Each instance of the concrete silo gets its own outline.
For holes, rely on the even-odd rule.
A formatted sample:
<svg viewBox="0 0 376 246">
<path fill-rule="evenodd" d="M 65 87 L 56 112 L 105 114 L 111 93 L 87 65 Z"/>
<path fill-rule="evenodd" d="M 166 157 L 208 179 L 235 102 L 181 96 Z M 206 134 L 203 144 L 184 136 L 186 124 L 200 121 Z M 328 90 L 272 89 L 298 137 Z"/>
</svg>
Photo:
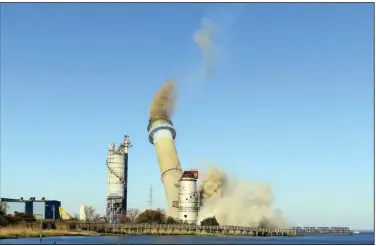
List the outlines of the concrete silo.
<svg viewBox="0 0 376 246">
<path fill-rule="evenodd" d="M 116 150 L 115 143 L 109 144 L 109 150 L 107 159 L 106 163 L 108 171 L 107 194 L 107 199 L 106 214 L 107 220 L 111 223 L 119 223 L 121 214 L 125 214 L 127 209 L 127 191 L 128 153 L 128 149 L 132 146 L 129 139 L 129 136 L 124 136 L 124 140 Z"/>
</svg>

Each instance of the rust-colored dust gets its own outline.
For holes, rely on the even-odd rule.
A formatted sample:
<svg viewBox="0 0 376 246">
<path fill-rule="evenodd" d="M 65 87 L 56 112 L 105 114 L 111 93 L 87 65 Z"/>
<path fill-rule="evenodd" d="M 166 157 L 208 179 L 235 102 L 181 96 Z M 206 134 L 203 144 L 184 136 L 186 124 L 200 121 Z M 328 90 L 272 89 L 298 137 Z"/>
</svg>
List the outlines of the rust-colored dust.
<svg viewBox="0 0 376 246">
<path fill-rule="evenodd" d="M 176 87 L 174 82 L 172 81 L 166 81 L 168 82 L 164 83 L 160 89 L 155 95 L 152 102 L 149 113 L 149 119 L 157 119 L 159 118 L 170 119 L 173 113 L 173 112 L 175 106 L 176 98 Z"/>
</svg>

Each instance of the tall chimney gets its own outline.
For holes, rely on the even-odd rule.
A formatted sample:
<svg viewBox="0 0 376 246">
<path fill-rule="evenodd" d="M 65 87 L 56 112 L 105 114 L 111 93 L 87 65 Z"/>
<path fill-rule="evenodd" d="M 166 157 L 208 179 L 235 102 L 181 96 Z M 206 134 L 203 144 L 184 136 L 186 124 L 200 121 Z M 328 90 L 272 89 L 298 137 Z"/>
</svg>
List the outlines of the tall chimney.
<svg viewBox="0 0 376 246">
<path fill-rule="evenodd" d="M 164 186 L 168 204 L 168 209 L 167 214 L 174 218 L 178 218 L 177 209 L 173 204 L 178 201 L 179 187 L 179 181 L 182 175 L 180 164 L 175 146 L 174 140 L 176 136 L 176 132 L 171 121 L 168 119 L 159 118 L 157 119 L 150 119 L 149 124 L 147 128 L 149 136 L 150 143 L 154 144 L 156 151 L 160 169 L 161 175 L 161 179 Z"/>
</svg>

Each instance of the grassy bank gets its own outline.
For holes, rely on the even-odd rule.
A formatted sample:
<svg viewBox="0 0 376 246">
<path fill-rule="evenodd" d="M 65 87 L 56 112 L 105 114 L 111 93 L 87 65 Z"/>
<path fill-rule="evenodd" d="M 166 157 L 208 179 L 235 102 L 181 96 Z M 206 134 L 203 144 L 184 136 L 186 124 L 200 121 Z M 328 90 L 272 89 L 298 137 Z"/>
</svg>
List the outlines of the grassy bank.
<svg viewBox="0 0 376 246">
<path fill-rule="evenodd" d="M 28 228 L 24 226 L 10 226 L 8 227 L 0 227 L 0 239 L 24 238 L 31 237 L 40 237 L 41 233 L 43 237 L 52 236 L 80 236 L 93 235 L 97 235 L 98 233 L 91 231 L 87 231 L 77 230 L 73 231 L 65 229 L 46 229 L 41 231 L 40 228 Z"/>
<path fill-rule="evenodd" d="M 296 236 L 296 230 L 292 229 L 267 229 L 248 227 L 224 226 L 201 226 L 178 224 L 119 224 L 97 223 L 78 223 L 75 221 L 43 221 L 43 223 L 38 222 L 30 223 L 26 223 L 10 226 L 0 227 L 0 239 L 13 238 L 39 237 L 41 233 L 43 237 L 58 236 L 73 236 L 78 235 L 82 236 L 93 235 L 184 235 L 207 236 L 264 236 Z"/>
</svg>

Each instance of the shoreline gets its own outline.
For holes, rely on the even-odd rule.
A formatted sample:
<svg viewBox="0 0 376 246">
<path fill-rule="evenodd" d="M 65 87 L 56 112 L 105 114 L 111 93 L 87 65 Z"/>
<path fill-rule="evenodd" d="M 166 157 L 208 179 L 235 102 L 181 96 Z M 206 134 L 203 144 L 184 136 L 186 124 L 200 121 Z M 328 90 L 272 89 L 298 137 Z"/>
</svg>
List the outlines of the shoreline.
<svg viewBox="0 0 376 246">
<path fill-rule="evenodd" d="M 188 236 L 205 237 L 209 236 L 216 237 L 226 237 L 231 236 L 250 237 L 254 238 L 263 237 L 272 237 L 270 236 L 262 236 L 240 235 L 219 234 L 211 233 L 161 233 L 163 234 L 157 233 L 116 233 L 100 233 L 92 231 L 72 231 L 46 230 L 42 230 L 42 238 L 54 237 L 61 236 L 92 236 L 135 236 L 139 237 L 146 236 Z M 10 234 L 0 235 L 0 240 L 5 239 L 11 239 L 34 238 L 40 238 L 40 232 L 36 231 L 29 233 L 14 233 Z M 295 237 L 293 236 L 278 236 L 281 237 Z"/>
<path fill-rule="evenodd" d="M 46 236 L 42 235 L 42 238 L 56 237 L 59 236 L 65 237 L 86 236 L 135 236 L 139 237 L 148 236 L 183 236 L 204 237 L 210 236 L 215 237 L 230 237 L 235 236 L 239 237 L 260 238 L 259 236 L 250 236 L 234 235 L 202 234 L 192 234 L 188 235 L 184 234 L 169 234 L 171 235 L 165 234 L 113 234 L 109 233 L 105 234 L 101 233 L 94 234 L 76 233 L 70 233 L 65 234 L 61 234 L 55 235 L 51 234 Z M 37 238 L 41 237 L 39 236 L 41 235 L 27 235 L 23 236 L 19 235 L 5 236 L 0 235 L 0 240 L 13 239 Z M 289 237 L 293 237 L 291 236 L 284 236 L 285 238 Z M 265 238 L 268 237 L 272 237 L 270 236 L 265 236 Z"/>
<path fill-rule="evenodd" d="M 4 228 L 0 228 L 0 240 L 5 239 L 10 239 L 31 238 L 39 238 L 42 234 L 42 238 L 48 237 L 67 236 L 86 236 L 99 235 L 103 235 L 103 234 L 92 231 L 79 231 L 57 230 L 32 230 L 24 228 L 10 228 L 2 227 Z"/>
<path fill-rule="evenodd" d="M 221 234 L 209 233 L 193 233 L 189 234 L 183 233 L 161 233 L 163 234 L 155 233 L 113 233 L 101 233 L 93 231 L 70 231 L 48 230 L 43 230 L 42 234 L 42 238 L 56 237 L 60 236 L 64 237 L 85 236 L 135 236 L 139 237 L 146 236 L 188 236 L 205 237 L 209 236 L 216 237 L 227 237 L 232 236 L 243 237 L 258 238 L 263 237 L 261 238 L 274 237 L 272 236 L 264 236 L 242 235 Z M 22 234 L 17 233 L 6 235 L 0 235 L 0 240 L 5 239 L 11 239 L 34 238 L 40 238 L 40 232 L 36 231 L 31 232 Z M 289 235 L 283 236 L 276 236 L 281 238 L 300 237 L 304 237 L 304 235 L 297 235 L 293 236 Z M 329 236 L 339 236 L 337 235 L 326 235 Z"/>
<path fill-rule="evenodd" d="M 39 235 L 24 235 L 26 236 L 18 235 L 6 236 L 0 235 L 0 240 L 11 239 L 15 239 L 32 238 L 38 238 L 41 236 Z M 77 234 L 70 234 L 66 233 L 68 234 L 60 234 L 56 235 L 50 234 L 52 235 L 44 236 L 42 234 L 42 238 L 51 237 L 62 236 L 66 237 L 67 236 L 86 236 L 101 235 L 99 234 L 85 234 L 81 233 Z"/>
<path fill-rule="evenodd" d="M 177 225 L 131 224 L 125 224 L 117 225 L 101 223 L 55 223 L 46 225 L 42 231 L 40 224 L 28 224 L 12 226 L 0 227 L 0 239 L 39 238 L 53 237 L 86 236 L 149 236 L 192 236 L 205 237 L 209 236 L 220 237 L 232 236 L 249 237 L 291 237 L 314 236 L 316 235 L 296 233 L 295 229 L 265 229 L 246 227 L 222 226 L 201 226 Z M 345 236 L 348 234 L 331 234 L 331 236 Z M 352 235 L 350 232 L 348 235 Z"/>
</svg>

